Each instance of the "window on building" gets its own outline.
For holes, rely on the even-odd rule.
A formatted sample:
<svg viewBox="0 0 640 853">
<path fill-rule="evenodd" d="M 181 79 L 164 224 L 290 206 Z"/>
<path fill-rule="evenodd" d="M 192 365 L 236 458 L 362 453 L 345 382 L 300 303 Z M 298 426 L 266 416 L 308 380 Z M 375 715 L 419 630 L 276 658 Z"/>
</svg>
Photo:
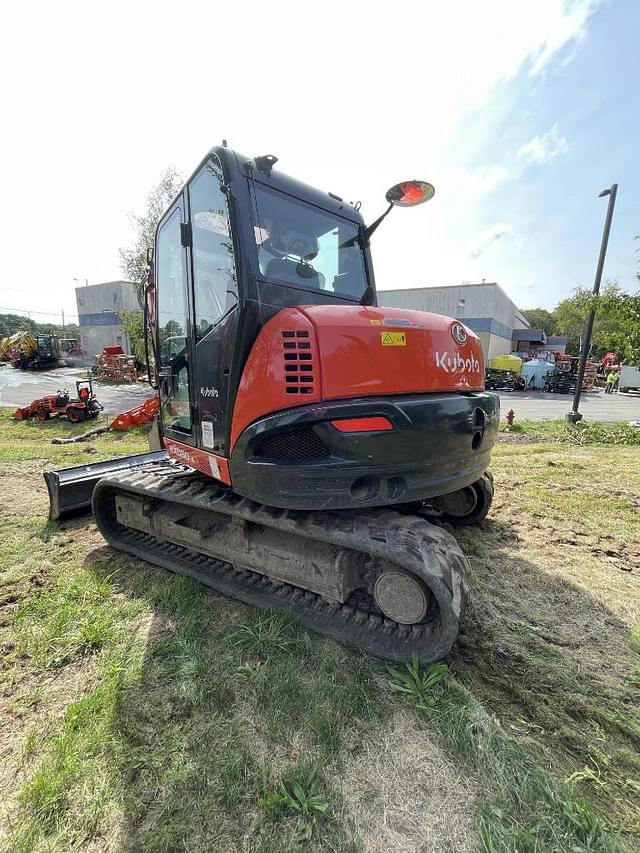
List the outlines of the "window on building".
<svg viewBox="0 0 640 853">
<path fill-rule="evenodd" d="M 456 311 L 456 316 L 464 316 L 465 310 L 465 306 L 466 302 L 465 298 L 459 298 L 457 302 Z"/>
<path fill-rule="evenodd" d="M 80 305 L 84 305 L 84 296 L 80 295 L 78 295 L 78 304 Z"/>
</svg>

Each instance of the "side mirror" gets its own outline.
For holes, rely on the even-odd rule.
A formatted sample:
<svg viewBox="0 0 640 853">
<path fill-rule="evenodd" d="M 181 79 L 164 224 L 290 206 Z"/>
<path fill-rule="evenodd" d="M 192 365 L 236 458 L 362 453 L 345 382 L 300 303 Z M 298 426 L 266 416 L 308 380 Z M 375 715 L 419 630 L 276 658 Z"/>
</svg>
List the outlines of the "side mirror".
<svg viewBox="0 0 640 853">
<path fill-rule="evenodd" d="M 147 247 L 146 252 L 146 260 L 147 264 L 151 266 L 153 263 L 153 252 L 154 250 L 152 245 L 151 247 Z"/>
<path fill-rule="evenodd" d="M 388 190 L 385 197 L 387 202 L 392 205 L 404 207 L 409 207 L 421 204 L 431 199 L 435 193 L 435 189 L 433 185 L 423 181 L 413 180 L 396 184 Z"/>
</svg>

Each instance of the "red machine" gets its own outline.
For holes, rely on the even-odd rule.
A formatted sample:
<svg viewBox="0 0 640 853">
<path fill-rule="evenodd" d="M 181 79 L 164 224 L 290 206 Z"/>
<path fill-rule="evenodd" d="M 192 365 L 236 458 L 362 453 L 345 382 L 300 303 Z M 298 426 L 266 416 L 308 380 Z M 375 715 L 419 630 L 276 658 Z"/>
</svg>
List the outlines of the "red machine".
<svg viewBox="0 0 640 853">
<path fill-rule="evenodd" d="M 66 390 L 34 400 L 31 404 L 25 407 L 18 408 L 14 414 L 14 418 L 18 420 L 29 420 L 35 417 L 40 421 L 48 420 L 52 415 L 65 416 L 70 423 L 77 423 L 90 418 L 95 418 L 104 407 L 97 401 L 93 393 L 92 383 L 88 381 L 76 381 L 77 398 L 71 398 Z"/>
<path fill-rule="evenodd" d="M 108 346 L 103 348 L 102 353 L 95 357 L 95 364 L 91 370 L 97 378 L 110 381 L 128 381 L 135 382 L 138 378 L 138 374 L 135 358 L 126 354 L 121 346 Z"/>
<path fill-rule="evenodd" d="M 152 421 L 159 416 L 160 408 L 159 398 L 155 396 L 144 401 L 141 405 L 121 413 L 115 417 L 108 428 L 115 431 L 125 431 L 133 427 L 143 425 Z"/>
<path fill-rule="evenodd" d="M 488 466 L 499 423 L 499 397 L 484 390 L 484 360 L 479 338 L 459 321 L 418 311 L 378 307 L 369 238 L 394 206 L 409 207 L 431 199 L 435 190 L 424 181 L 405 181 L 387 191 L 387 210 L 367 227 L 357 206 L 276 172 L 272 155 L 249 159 L 221 146 L 208 154 L 159 222 L 146 290 L 155 377 L 165 460 L 127 460 L 127 470 L 85 467 L 79 473 L 47 472 L 54 513 L 61 482 L 66 490 L 64 505 L 79 506 L 71 492 L 94 475 L 93 508 L 97 525 L 111 546 L 193 578 L 250 604 L 290 612 L 314 630 L 386 658 L 401 659 L 416 653 L 424 663 L 446 655 L 457 635 L 467 589 L 468 563 L 453 536 L 430 519 L 470 525 L 486 517 L 494 488 Z"/>
</svg>

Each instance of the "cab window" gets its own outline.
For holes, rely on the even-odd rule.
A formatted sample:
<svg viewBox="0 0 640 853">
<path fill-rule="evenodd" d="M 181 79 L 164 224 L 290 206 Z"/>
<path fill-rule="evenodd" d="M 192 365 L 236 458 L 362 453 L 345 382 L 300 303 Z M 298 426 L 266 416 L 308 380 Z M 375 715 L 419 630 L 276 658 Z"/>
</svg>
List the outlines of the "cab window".
<svg viewBox="0 0 640 853">
<path fill-rule="evenodd" d="M 212 157 L 189 184 L 190 213 L 192 232 L 192 251 L 195 321 L 196 337 L 201 338 L 237 303 L 236 273 L 226 196 L 221 189 L 223 178 L 221 166 L 217 158 Z"/>
</svg>

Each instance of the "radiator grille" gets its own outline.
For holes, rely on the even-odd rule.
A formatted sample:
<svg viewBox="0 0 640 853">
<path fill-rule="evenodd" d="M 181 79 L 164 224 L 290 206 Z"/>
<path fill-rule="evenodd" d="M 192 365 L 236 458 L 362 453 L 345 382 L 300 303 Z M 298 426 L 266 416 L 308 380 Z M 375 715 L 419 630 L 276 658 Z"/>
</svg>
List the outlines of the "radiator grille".
<svg viewBox="0 0 640 853">
<path fill-rule="evenodd" d="M 285 379 L 285 393 L 293 395 L 312 394 L 315 388 L 315 377 L 313 356 L 308 331 L 304 330 L 287 330 L 282 332 Z"/>
<path fill-rule="evenodd" d="M 255 455 L 263 458 L 293 461 L 302 461 L 325 458 L 330 455 L 330 451 L 326 444 L 317 435 L 312 428 L 303 428 L 287 432 L 272 434 L 262 439 L 256 448 Z"/>
</svg>

